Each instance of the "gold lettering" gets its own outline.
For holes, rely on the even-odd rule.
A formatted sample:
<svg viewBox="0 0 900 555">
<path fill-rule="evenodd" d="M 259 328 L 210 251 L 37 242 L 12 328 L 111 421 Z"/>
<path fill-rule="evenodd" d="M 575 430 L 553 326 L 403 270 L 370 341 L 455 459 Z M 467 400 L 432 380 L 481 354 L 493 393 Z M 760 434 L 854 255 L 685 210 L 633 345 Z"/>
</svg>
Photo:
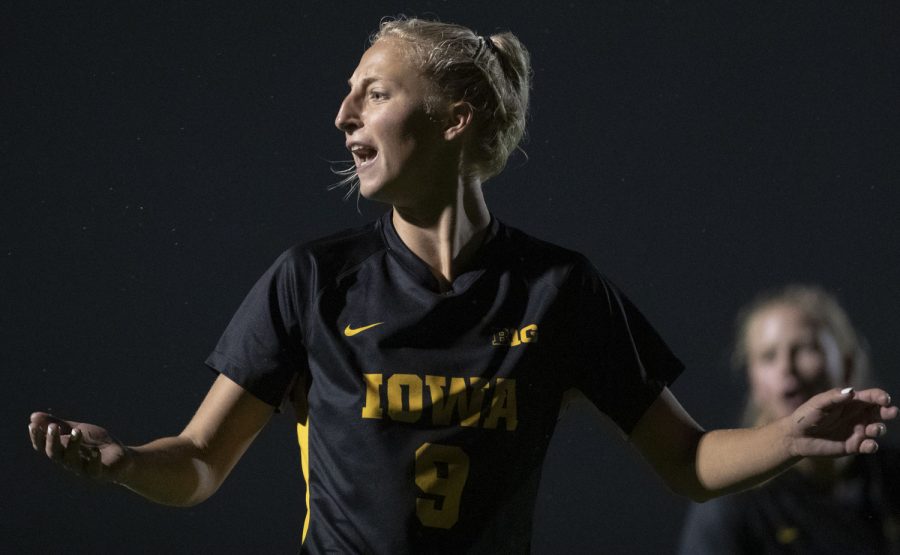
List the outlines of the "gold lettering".
<svg viewBox="0 0 900 555">
<path fill-rule="evenodd" d="M 511 431 L 515 430 L 517 426 L 517 410 L 515 384 L 515 379 L 497 378 L 492 397 L 489 413 L 484 422 L 484 427 L 490 429 L 497 429 L 499 418 L 504 418 L 506 423 L 506 430 Z"/>
<path fill-rule="evenodd" d="M 485 389 L 488 383 L 485 379 L 474 377 L 468 379 L 468 385 L 472 390 L 470 395 L 467 389 L 465 378 L 451 377 L 447 388 L 447 378 L 438 376 L 426 376 L 425 381 L 429 388 L 432 402 L 432 421 L 434 425 L 450 425 L 454 410 L 457 409 L 460 419 L 460 425 L 468 427 L 477 426 L 480 418 Z"/>
<path fill-rule="evenodd" d="M 510 346 L 517 346 L 521 344 L 519 333 L 517 330 L 513 329 L 512 332 L 512 336 Z"/>
<path fill-rule="evenodd" d="M 453 411 L 453 402 L 448 402 L 445 397 L 445 388 L 447 384 L 447 377 L 427 375 L 425 381 L 429 389 L 432 405 L 432 421 L 434 425 L 449 425 L 451 415 Z M 454 399 L 459 390 L 454 391 L 454 387 L 464 389 L 465 385 L 463 379 L 456 379 L 456 381 L 451 381 L 449 395 L 449 399 Z"/>
<path fill-rule="evenodd" d="M 362 409 L 362 417 L 369 419 L 383 419 L 385 412 L 381 396 L 382 390 L 386 386 L 388 416 L 395 421 L 413 423 L 420 420 L 424 409 L 424 385 L 429 389 L 432 425 L 448 426 L 454 423 L 466 427 L 476 427 L 480 424 L 486 429 L 497 429 L 503 418 L 506 431 L 514 431 L 518 425 L 515 379 L 497 378 L 489 381 L 480 377 L 451 377 L 428 375 L 423 379 L 414 374 L 392 374 L 384 385 L 384 374 L 363 374 L 365 389 L 365 403 Z M 485 394 L 489 387 L 492 391 L 489 406 L 485 406 Z"/>
<path fill-rule="evenodd" d="M 466 402 L 466 387 L 464 378 L 450 378 L 449 387 L 447 391 L 447 378 L 439 376 L 426 376 L 426 383 L 428 384 L 431 395 L 432 403 L 432 421 L 434 425 L 450 425 L 451 418 L 455 408 L 461 396 L 464 402 Z"/>
<path fill-rule="evenodd" d="M 535 323 L 530 325 L 526 326 L 520 331 L 521 341 L 523 343 L 531 343 L 537 341 L 537 335 L 538 327 Z"/>
<path fill-rule="evenodd" d="M 488 382 L 482 378 L 472 377 L 468 379 L 469 385 L 472 389 L 470 395 L 467 400 L 465 390 L 459 395 L 459 407 L 461 422 L 461 426 L 470 427 L 477 426 L 480 419 L 485 390 L 488 386 Z"/>
<path fill-rule="evenodd" d="M 415 483 L 427 496 L 416 496 L 416 512 L 419 519 L 425 526 L 449 529 L 458 521 L 462 494 L 469 471 L 469 457 L 460 447 L 454 446 L 425 443 L 416 450 L 415 465 Z"/>
<path fill-rule="evenodd" d="M 364 374 L 366 394 L 365 404 L 362 409 L 362 418 L 381 419 L 383 415 L 380 392 L 383 378 L 382 374 Z"/>
<path fill-rule="evenodd" d="M 420 377 L 410 374 L 394 374 L 387 381 L 388 403 L 388 413 L 393 420 L 410 423 L 418 421 L 421 416 L 423 399 L 422 381 Z M 407 390 L 405 397 L 403 391 L 405 388 Z M 404 404 L 404 396 L 408 402 Z"/>
</svg>

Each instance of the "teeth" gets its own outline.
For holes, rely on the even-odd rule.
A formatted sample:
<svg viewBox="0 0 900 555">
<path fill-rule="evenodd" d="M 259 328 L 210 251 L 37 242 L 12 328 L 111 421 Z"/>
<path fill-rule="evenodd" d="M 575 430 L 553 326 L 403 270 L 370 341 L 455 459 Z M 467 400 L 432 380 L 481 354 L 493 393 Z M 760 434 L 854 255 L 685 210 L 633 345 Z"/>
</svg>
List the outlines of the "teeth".
<svg viewBox="0 0 900 555">
<path fill-rule="evenodd" d="M 364 145 L 353 145 L 350 149 L 351 153 L 359 159 L 360 163 L 364 163 L 374 156 L 376 151 L 372 148 Z"/>
</svg>

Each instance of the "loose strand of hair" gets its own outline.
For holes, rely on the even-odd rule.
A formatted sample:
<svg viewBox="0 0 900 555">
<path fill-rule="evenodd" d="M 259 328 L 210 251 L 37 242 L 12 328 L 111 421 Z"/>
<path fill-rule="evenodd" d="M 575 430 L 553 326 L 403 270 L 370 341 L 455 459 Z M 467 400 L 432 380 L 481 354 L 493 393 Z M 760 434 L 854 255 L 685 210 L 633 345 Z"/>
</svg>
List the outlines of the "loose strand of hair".
<svg viewBox="0 0 900 555">
<path fill-rule="evenodd" d="M 346 187 L 347 189 L 343 196 L 343 200 L 347 200 L 355 193 L 359 193 L 359 181 L 355 166 L 352 161 L 332 161 L 330 171 L 337 176 L 341 176 L 340 180 L 331 184 L 326 189 L 330 191 Z M 346 167 L 341 168 L 334 167 L 338 164 L 346 164 Z"/>
</svg>

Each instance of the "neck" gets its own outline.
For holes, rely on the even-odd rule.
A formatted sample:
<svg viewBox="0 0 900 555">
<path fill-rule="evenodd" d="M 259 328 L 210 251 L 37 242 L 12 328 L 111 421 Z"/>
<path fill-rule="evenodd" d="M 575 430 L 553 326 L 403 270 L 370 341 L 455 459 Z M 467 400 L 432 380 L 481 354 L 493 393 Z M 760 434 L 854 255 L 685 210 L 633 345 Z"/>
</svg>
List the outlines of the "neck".
<svg viewBox="0 0 900 555">
<path fill-rule="evenodd" d="M 465 270 L 484 238 L 490 221 L 490 215 L 483 197 L 480 179 L 473 179 L 461 181 L 449 197 L 433 204 L 412 207 L 394 206 L 392 218 L 393 224 L 400 238 L 412 252 L 428 264 L 443 290 L 449 289 L 454 278 Z"/>
</svg>

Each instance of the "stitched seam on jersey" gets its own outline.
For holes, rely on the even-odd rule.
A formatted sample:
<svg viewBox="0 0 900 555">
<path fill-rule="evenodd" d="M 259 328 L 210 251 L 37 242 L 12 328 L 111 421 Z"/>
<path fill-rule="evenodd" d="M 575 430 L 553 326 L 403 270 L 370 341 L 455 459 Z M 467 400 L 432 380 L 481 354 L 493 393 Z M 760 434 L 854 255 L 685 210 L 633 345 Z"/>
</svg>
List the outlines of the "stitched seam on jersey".
<svg viewBox="0 0 900 555">
<path fill-rule="evenodd" d="M 567 282 L 570 278 L 575 267 L 575 264 L 571 264 L 562 280 L 560 280 L 560 285 L 554 284 L 552 285 L 558 290 L 556 291 L 562 292 L 563 290 L 562 285 Z"/>
<path fill-rule="evenodd" d="M 246 378 L 252 377 L 253 373 L 247 371 L 247 367 L 243 365 L 237 363 L 236 360 L 222 352 L 214 349 L 213 353 L 219 356 L 234 369 L 239 371 L 241 377 Z M 217 368 L 213 368 L 217 371 L 224 374 L 224 371 Z"/>
<path fill-rule="evenodd" d="M 607 299 L 608 315 L 612 316 L 612 300 L 611 296 L 610 285 L 604 275 L 595 269 L 597 273 L 604 290 L 604 293 Z M 599 351 L 604 353 L 608 352 L 608 347 L 611 340 L 611 334 L 608 328 L 604 338 L 602 349 Z M 577 263 L 572 263 L 569 268 L 564 279 L 561 281 L 561 285 L 569 281 L 575 269 Z M 580 263 L 584 265 L 589 269 L 593 268 L 591 262 L 582 254 L 578 253 Z M 577 386 L 573 388 L 577 390 L 586 398 L 591 399 Z M 558 289 L 561 293 L 564 290 L 558 287 Z"/>
<path fill-rule="evenodd" d="M 402 267 L 409 273 L 416 277 L 420 274 L 419 269 L 414 267 L 406 262 L 403 257 L 398 254 L 393 254 L 394 249 L 392 249 L 388 246 L 385 251 Z M 432 291 L 435 295 L 440 296 L 440 294 Z M 452 283 L 451 286 L 452 289 Z"/>
<path fill-rule="evenodd" d="M 289 265 L 282 264 L 278 271 L 283 272 L 288 283 L 285 300 L 292 314 L 290 315 L 300 328 L 301 334 L 301 345 L 302 351 L 306 351 L 306 346 L 308 342 L 302 323 L 302 312 L 297 293 L 299 290 L 297 276 L 297 263 Z M 301 354 L 289 340 L 286 347 L 290 354 L 290 362 L 298 367 L 303 367 Z M 290 330 L 285 321 L 281 306 L 279 306 L 277 313 L 281 329 L 284 331 L 288 338 L 291 338 Z M 281 305 L 281 299 L 279 295 L 276 295 L 279 305 Z"/>
<path fill-rule="evenodd" d="M 564 292 L 563 286 L 570 278 L 578 262 L 573 263 L 568 263 L 568 268 L 558 283 L 550 283 L 558 292 Z M 518 230 L 516 232 L 523 235 L 528 239 L 528 243 L 537 249 L 542 248 L 546 248 L 547 243 L 543 242 L 525 234 Z M 549 245 L 555 248 L 570 252 L 580 257 L 583 262 L 589 263 L 586 257 L 577 252 L 554 245 Z M 510 242 L 517 242 L 516 238 L 510 238 Z"/>
<path fill-rule="evenodd" d="M 310 312 L 306 313 L 308 319 L 310 314 L 314 313 L 319 305 L 321 297 L 330 286 L 334 286 L 342 280 L 346 276 L 356 271 L 373 257 L 382 254 L 388 250 L 386 245 L 382 244 L 380 248 L 375 251 L 355 265 L 347 269 L 336 276 L 334 280 L 327 284 L 321 286 L 316 292 L 314 296 Z M 306 322 L 307 325 L 303 326 L 302 334 L 306 345 L 311 345 L 309 335 L 311 326 Z"/>
<path fill-rule="evenodd" d="M 327 284 L 314 290 L 313 296 L 311 300 L 311 304 L 306 311 L 300 311 L 301 316 L 301 334 L 305 350 L 309 356 L 309 347 L 311 343 L 309 335 L 312 327 L 309 321 L 310 316 L 319 304 L 321 296 L 329 285 Z M 377 233 L 378 227 L 374 223 L 368 225 L 356 233 L 343 236 L 341 240 L 353 240 L 361 236 L 373 233 Z M 338 280 L 348 273 L 355 270 L 375 254 L 383 251 L 385 247 L 382 240 L 381 247 L 354 266 L 337 275 Z M 306 244 L 307 254 L 305 255 L 314 257 L 316 248 L 324 244 L 323 239 Z"/>
<path fill-rule="evenodd" d="M 214 350 L 213 353 L 221 357 L 226 363 L 235 369 L 239 371 L 242 377 L 247 377 L 246 367 L 240 364 L 237 364 L 233 358 L 218 350 Z M 225 370 L 213 367 L 222 374 Z"/>
<path fill-rule="evenodd" d="M 256 394 L 245 387 L 249 381 L 248 379 L 253 377 L 253 373 L 246 370 L 246 366 L 236 363 L 235 359 L 218 350 L 213 350 L 212 354 L 216 355 L 222 359 L 228 365 L 225 365 L 237 371 L 238 377 L 242 378 L 242 383 L 237 384 L 248 391 L 256 397 L 264 402 L 273 406 L 279 411 L 281 411 L 286 397 L 290 392 L 293 381 L 289 384 L 288 388 L 283 392 L 275 405 L 271 405 L 269 402 L 262 399 Z M 231 379 L 232 377 L 227 373 L 225 368 L 218 368 L 210 364 L 207 364 L 211 369 Z"/>
</svg>

